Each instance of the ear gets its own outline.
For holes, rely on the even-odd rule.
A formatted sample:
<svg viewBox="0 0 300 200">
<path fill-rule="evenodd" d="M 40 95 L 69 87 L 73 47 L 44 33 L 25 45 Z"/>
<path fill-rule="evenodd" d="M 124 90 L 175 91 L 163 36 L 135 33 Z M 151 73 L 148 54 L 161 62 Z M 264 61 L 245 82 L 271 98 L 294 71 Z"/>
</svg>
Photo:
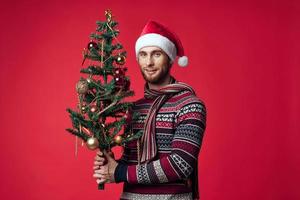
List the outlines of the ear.
<svg viewBox="0 0 300 200">
<path fill-rule="evenodd" d="M 172 61 L 169 56 L 168 57 L 166 53 L 167 59 L 168 67 L 172 67 L 173 62 Z"/>
<path fill-rule="evenodd" d="M 168 67 L 170 67 L 171 68 L 173 64 L 173 63 L 170 58 L 168 62 Z"/>
</svg>

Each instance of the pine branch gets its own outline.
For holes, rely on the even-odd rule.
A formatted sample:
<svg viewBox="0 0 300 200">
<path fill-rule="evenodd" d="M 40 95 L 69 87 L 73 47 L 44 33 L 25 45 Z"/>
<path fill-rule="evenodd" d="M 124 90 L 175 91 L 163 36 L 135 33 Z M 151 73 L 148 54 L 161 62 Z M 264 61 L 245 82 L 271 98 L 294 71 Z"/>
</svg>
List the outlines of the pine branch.
<svg viewBox="0 0 300 200">
<path fill-rule="evenodd" d="M 116 136 L 121 130 L 123 126 L 126 122 L 126 119 L 123 117 L 121 120 L 117 121 L 114 122 L 114 126 L 112 126 L 106 127 L 109 129 L 114 128 L 113 133 L 112 131 L 111 136 L 112 138 Z"/>
<path fill-rule="evenodd" d="M 102 75 L 107 74 L 111 75 L 113 72 L 111 71 L 113 70 L 108 68 L 110 67 L 102 68 L 98 66 L 89 66 L 86 68 L 84 68 L 79 71 L 82 73 L 94 75 L 99 75 L 104 76 Z"/>
<path fill-rule="evenodd" d="M 97 26 L 96 31 L 101 32 L 105 30 L 106 26 L 106 22 L 98 21 L 96 21 L 96 23 L 98 27 Z"/>
<path fill-rule="evenodd" d="M 109 130 L 114 127 L 118 125 L 120 122 L 121 121 L 116 120 L 116 121 L 109 123 L 107 123 L 106 128 Z"/>
<path fill-rule="evenodd" d="M 90 50 L 90 54 L 87 56 L 95 57 L 93 58 L 98 58 L 98 60 L 101 60 L 101 56 L 98 51 L 98 50 L 93 47 L 92 47 L 88 50 Z"/>
<path fill-rule="evenodd" d="M 117 43 L 116 45 L 112 45 L 112 50 L 118 50 L 123 48 L 123 46 L 121 44 Z"/>
<path fill-rule="evenodd" d="M 101 84 L 101 81 L 96 81 L 98 82 L 92 81 L 90 82 L 88 83 L 90 84 L 88 84 L 90 88 L 96 88 L 98 90 L 105 91 L 105 87 Z"/>
<path fill-rule="evenodd" d="M 131 137 L 127 137 L 123 139 L 122 144 L 128 143 L 128 142 L 139 139 L 142 135 L 143 133 L 143 132 L 141 129 L 139 132 L 135 134 L 130 136 Z"/>
<path fill-rule="evenodd" d="M 120 96 L 120 97 L 117 98 L 120 99 L 120 100 L 130 96 L 134 96 L 134 91 L 125 91 L 121 93 Z"/>
<path fill-rule="evenodd" d="M 102 36 L 96 33 L 92 33 L 91 32 L 90 37 L 95 40 L 101 41 L 103 38 Z"/>
<path fill-rule="evenodd" d="M 107 111 L 103 113 L 103 115 L 108 116 L 111 114 L 109 113 L 113 113 L 124 112 L 130 108 L 132 107 L 132 103 L 128 102 L 123 102 L 125 103 L 119 103 L 113 107 L 112 106 L 109 110 L 108 108 Z"/>
<path fill-rule="evenodd" d="M 75 127 L 79 127 L 79 123 L 80 124 L 85 127 L 91 127 L 93 126 L 93 122 L 89 120 L 85 120 L 83 116 L 79 113 L 72 110 L 68 108 L 67 107 L 67 112 L 71 113 L 70 114 L 70 117 L 73 123 L 74 128 Z"/>
<path fill-rule="evenodd" d="M 85 101 L 89 104 L 94 101 L 95 97 L 95 94 L 94 94 L 90 92 L 89 91 L 86 95 L 85 93 Z"/>
<path fill-rule="evenodd" d="M 100 61 L 101 60 L 101 56 L 93 55 L 85 55 L 86 59 L 92 60 L 95 61 Z"/>
<path fill-rule="evenodd" d="M 111 21 L 110 25 L 112 29 L 113 28 L 117 25 L 118 25 L 118 22 L 115 21 Z"/>
<path fill-rule="evenodd" d="M 67 131 L 74 135 L 79 137 L 84 141 L 86 142 L 89 137 L 90 136 L 88 136 L 85 134 L 74 129 L 67 128 L 66 131 Z"/>
</svg>

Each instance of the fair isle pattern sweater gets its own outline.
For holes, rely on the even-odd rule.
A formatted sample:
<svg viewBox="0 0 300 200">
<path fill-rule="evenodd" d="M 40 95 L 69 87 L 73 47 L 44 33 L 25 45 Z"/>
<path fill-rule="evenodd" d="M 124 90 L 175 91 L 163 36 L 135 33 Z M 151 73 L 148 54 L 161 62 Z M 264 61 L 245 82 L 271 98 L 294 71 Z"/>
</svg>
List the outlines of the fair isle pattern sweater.
<svg viewBox="0 0 300 200">
<path fill-rule="evenodd" d="M 141 200 L 148 199 L 192 199 L 192 187 L 188 185 L 186 180 L 194 176 L 195 168 L 197 168 L 198 155 L 200 150 L 203 136 L 206 125 L 206 109 L 204 103 L 189 91 L 183 91 L 168 99 L 160 109 L 156 116 L 156 139 L 158 151 L 156 158 L 149 162 L 138 165 L 137 152 L 137 144 L 136 140 L 126 144 L 120 163 L 127 164 L 126 177 L 123 192 L 121 199 L 137 199 Z M 146 99 L 144 98 L 137 101 L 134 106 L 133 112 L 139 112 L 139 118 L 132 122 L 132 129 L 134 133 L 143 130 L 145 119 L 149 109 L 155 99 Z"/>
</svg>

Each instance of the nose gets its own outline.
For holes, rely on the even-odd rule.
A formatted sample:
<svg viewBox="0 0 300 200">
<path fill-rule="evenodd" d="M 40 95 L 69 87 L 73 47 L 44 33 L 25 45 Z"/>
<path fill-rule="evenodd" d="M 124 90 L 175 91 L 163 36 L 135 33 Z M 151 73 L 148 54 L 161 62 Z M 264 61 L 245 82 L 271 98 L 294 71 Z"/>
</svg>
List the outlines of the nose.
<svg viewBox="0 0 300 200">
<path fill-rule="evenodd" d="M 154 64 L 152 56 L 148 56 L 146 62 L 147 67 L 148 66 L 152 66 Z"/>
</svg>

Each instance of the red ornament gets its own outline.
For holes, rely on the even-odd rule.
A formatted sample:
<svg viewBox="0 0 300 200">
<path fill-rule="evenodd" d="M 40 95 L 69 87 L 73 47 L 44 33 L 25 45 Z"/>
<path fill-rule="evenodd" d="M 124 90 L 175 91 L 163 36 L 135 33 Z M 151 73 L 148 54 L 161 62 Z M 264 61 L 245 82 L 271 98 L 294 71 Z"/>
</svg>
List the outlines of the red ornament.
<svg viewBox="0 0 300 200">
<path fill-rule="evenodd" d="M 92 105 L 90 108 L 90 111 L 93 113 L 97 111 L 98 109 L 96 105 Z"/>
<path fill-rule="evenodd" d="M 116 76 L 120 75 L 124 76 L 126 71 L 127 71 L 127 68 L 116 67 L 118 68 L 114 68 L 113 71 L 114 75 Z"/>
<path fill-rule="evenodd" d="M 91 41 L 90 43 L 89 41 L 87 48 L 90 50 L 93 48 L 97 50 L 99 50 L 99 48 L 96 42 Z"/>
<path fill-rule="evenodd" d="M 125 90 L 129 90 L 130 88 L 130 80 L 124 80 L 126 81 L 125 86 Z"/>
<path fill-rule="evenodd" d="M 124 65 L 126 61 L 126 57 L 123 55 L 118 55 L 116 59 L 116 63 L 119 65 Z"/>
<path fill-rule="evenodd" d="M 130 86 L 130 81 L 123 76 L 118 75 L 114 77 L 115 83 L 117 88 L 122 89 L 126 91 L 129 90 Z"/>
<path fill-rule="evenodd" d="M 116 86 L 119 87 L 119 88 L 124 86 L 125 85 L 125 81 L 126 81 L 124 77 L 125 76 L 118 76 L 120 75 L 114 77 L 114 78 Z"/>
</svg>

